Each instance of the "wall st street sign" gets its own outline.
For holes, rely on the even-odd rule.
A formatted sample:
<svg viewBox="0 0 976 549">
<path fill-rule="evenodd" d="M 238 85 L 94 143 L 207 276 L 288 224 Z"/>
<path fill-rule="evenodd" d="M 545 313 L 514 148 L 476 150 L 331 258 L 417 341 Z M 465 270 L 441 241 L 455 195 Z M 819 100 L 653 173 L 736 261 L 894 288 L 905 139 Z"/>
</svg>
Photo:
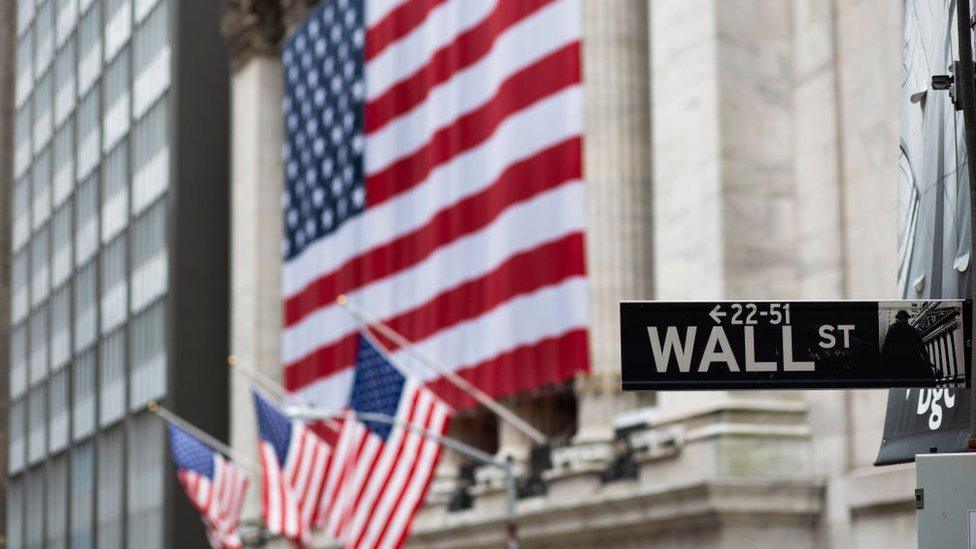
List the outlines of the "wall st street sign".
<svg viewBox="0 0 976 549">
<path fill-rule="evenodd" d="M 815 302 L 811 301 L 621 302 L 622 385 L 625 390 L 693 390 L 708 389 L 956 387 L 968 385 L 971 357 L 971 303 L 961 300 L 872 301 Z"/>
</svg>

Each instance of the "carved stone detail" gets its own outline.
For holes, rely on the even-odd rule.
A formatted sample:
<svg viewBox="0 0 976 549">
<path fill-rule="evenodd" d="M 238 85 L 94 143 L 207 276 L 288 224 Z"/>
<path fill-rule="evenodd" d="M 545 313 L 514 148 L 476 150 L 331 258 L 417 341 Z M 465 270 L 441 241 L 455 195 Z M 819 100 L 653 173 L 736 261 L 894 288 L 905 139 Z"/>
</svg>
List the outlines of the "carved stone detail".
<svg viewBox="0 0 976 549">
<path fill-rule="evenodd" d="M 284 5 L 291 2 L 275 0 L 228 0 L 224 6 L 220 21 L 221 31 L 228 44 L 232 68 L 237 69 L 254 55 L 277 55 L 280 51 L 280 43 L 284 34 L 283 15 Z"/>
</svg>

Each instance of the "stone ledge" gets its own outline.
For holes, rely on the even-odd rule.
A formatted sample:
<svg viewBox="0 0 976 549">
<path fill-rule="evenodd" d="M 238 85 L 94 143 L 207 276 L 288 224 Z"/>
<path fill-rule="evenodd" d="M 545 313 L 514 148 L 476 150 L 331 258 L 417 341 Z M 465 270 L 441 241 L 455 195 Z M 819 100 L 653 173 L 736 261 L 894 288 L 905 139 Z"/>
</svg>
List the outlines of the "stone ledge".
<svg viewBox="0 0 976 549">
<path fill-rule="evenodd" d="M 824 485 L 820 479 L 771 478 L 767 479 L 717 479 L 692 483 L 668 483 L 653 485 L 637 483 L 620 483 L 604 486 L 594 485 L 588 494 L 582 492 L 575 498 L 548 496 L 523 500 L 518 503 L 520 540 L 527 545 L 544 544 L 567 538 L 577 544 L 586 539 L 597 539 L 604 533 L 620 533 L 638 528 L 643 535 L 666 529 L 670 531 L 742 520 L 772 524 L 782 522 L 793 524 L 812 522 L 821 513 Z M 445 547 L 497 547 L 503 544 L 505 528 L 501 505 L 497 505 L 492 509 L 476 508 L 466 512 L 448 514 L 428 508 L 418 520 L 411 538 L 411 546 L 436 548 Z"/>
<path fill-rule="evenodd" d="M 854 471 L 848 476 L 847 503 L 854 515 L 889 509 L 893 507 L 914 510 L 915 468 L 914 464 L 905 464 L 882 467 L 867 468 Z"/>
</svg>

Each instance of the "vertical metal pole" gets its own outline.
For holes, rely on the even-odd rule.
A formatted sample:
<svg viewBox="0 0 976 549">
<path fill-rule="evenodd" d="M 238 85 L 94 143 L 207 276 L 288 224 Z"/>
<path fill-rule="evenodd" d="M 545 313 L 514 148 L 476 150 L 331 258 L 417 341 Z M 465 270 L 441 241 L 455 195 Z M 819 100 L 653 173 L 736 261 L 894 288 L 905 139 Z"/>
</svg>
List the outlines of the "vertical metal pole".
<svg viewBox="0 0 976 549">
<path fill-rule="evenodd" d="M 976 253 L 976 229 L 972 226 L 976 218 L 976 171 L 973 164 L 976 159 L 976 81 L 974 81 L 974 61 L 972 47 L 972 38 L 970 0 L 956 0 L 956 8 L 959 62 L 955 83 L 964 118 L 967 170 L 969 174 L 971 229 L 971 243 L 970 254 Z M 970 390 L 970 436 L 968 444 L 970 451 L 976 450 L 976 383 Z M 970 298 L 976 298 L 976 288 L 970 287 Z M 970 278 L 976 285 L 976 278 L 971 273 Z M 976 334 L 970 334 L 971 338 L 976 339 Z"/>
<path fill-rule="evenodd" d="M 510 459 L 505 469 L 506 479 L 506 512 L 507 516 L 506 525 L 506 545 L 507 549 L 518 549 L 519 545 L 516 518 L 516 509 L 517 497 L 515 477 Z"/>
</svg>

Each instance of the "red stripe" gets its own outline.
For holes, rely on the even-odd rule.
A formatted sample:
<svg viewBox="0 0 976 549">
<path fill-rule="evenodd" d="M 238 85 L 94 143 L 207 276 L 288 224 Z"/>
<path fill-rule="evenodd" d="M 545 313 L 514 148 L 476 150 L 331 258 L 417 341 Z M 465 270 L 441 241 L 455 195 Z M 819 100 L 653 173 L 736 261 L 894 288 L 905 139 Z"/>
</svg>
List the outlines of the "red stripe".
<svg viewBox="0 0 976 549">
<path fill-rule="evenodd" d="M 303 441 L 308 441 L 311 445 L 311 454 L 308 459 L 309 463 L 308 473 L 306 474 L 305 483 L 301 494 L 301 498 L 298 503 L 300 508 L 300 515 L 304 518 L 304 509 L 309 502 L 310 492 L 317 489 L 313 486 L 313 481 L 315 472 L 314 468 L 320 451 L 320 444 L 316 444 L 312 437 L 312 433 L 305 433 L 303 437 Z"/>
<path fill-rule="evenodd" d="M 580 43 L 576 42 L 562 48 L 509 77 L 500 87 L 495 96 L 485 104 L 435 132 L 429 142 L 415 152 L 366 177 L 367 200 L 368 206 L 375 206 L 421 183 L 435 167 L 476 146 L 488 138 L 504 120 L 521 110 L 561 90 L 581 83 L 580 54 Z"/>
<path fill-rule="evenodd" d="M 288 481 L 289 486 L 296 486 L 298 479 L 298 475 L 301 469 L 303 462 L 302 458 L 306 442 L 306 437 L 299 437 L 298 445 L 298 451 L 296 455 L 294 466 L 289 476 Z M 282 464 L 282 469 L 284 473 L 284 464 Z"/>
<path fill-rule="evenodd" d="M 576 374 L 588 371 L 588 343 L 586 330 L 581 328 L 554 338 L 550 338 L 506 352 L 472 367 L 457 372 L 477 387 L 493 397 L 498 398 L 572 379 Z M 462 392 L 447 380 L 440 378 L 427 385 L 450 406 L 455 409 L 474 407 L 477 403 L 468 395 Z"/>
<path fill-rule="evenodd" d="M 394 9 L 368 30 L 366 37 L 364 56 L 367 61 L 372 59 L 386 49 L 389 45 L 405 36 L 422 23 L 434 8 L 444 3 L 447 0 L 411 0 Z"/>
<path fill-rule="evenodd" d="M 498 37 L 509 28 L 554 0 L 501 0 L 490 15 L 475 26 L 458 35 L 452 42 L 446 45 L 432 55 L 426 65 L 410 76 L 401 81 L 365 106 L 365 131 L 370 134 L 397 116 L 410 110 L 424 99 L 432 88 L 448 80 L 452 75 L 473 64 L 486 55 Z"/>
<path fill-rule="evenodd" d="M 443 446 L 438 444 L 432 467 L 432 473 L 428 477 L 420 497 L 409 515 L 411 518 L 406 521 L 404 529 L 398 539 L 394 546 L 398 548 L 404 546 L 409 534 L 412 523 L 412 518 L 423 504 L 425 500 L 425 496 L 429 489 L 430 485 L 436 474 L 436 467 L 442 455 Z M 442 435 L 448 431 L 451 415 L 448 413 L 445 418 L 443 426 L 440 433 Z"/>
<path fill-rule="evenodd" d="M 466 320 L 479 316 L 519 295 L 523 295 L 585 273 L 583 233 L 573 233 L 541 246 L 513 256 L 494 270 L 478 278 L 446 291 L 420 306 L 385 321 L 410 341 L 419 341 Z M 286 367 L 284 375 L 286 387 L 290 390 L 295 390 L 352 365 L 357 352 L 358 332 L 352 332 L 331 345 L 324 346 Z M 399 348 L 394 342 L 380 338 L 392 350 Z"/>
<path fill-rule="evenodd" d="M 412 479 L 413 479 L 421 459 L 424 444 L 428 442 L 434 445 L 438 449 L 434 456 L 439 455 L 440 445 L 433 441 L 424 437 L 418 450 L 411 458 L 409 473 L 405 476 L 403 485 L 396 488 L 399 492 L 394 502 L 384 520 L 378 539 L 378 544 L 381 544 L 400 505 Z M 432 431 L 430 423 L 434 417 L 433 413 L 435 405 L 432 405 L 428 416 L 423 428 L 427 430 Z M 426 486 L 433 474 L 433 467 L 432 465 L 431 473 L 424 482 Z M 408 517 L 405 523 L 410 523 L 410 517 Z M 418 501 L 423 501 L 423 493 Z M 402 535 L 398 535 L 396 539 L 402 538 Z M 400 547 L 399 544 L 394 547 Z"/>
<path fill-rule="evenodd" d="M 352 481 L 351 477 L 355 469 L 355 465 L 360 459 L 369 439 L 368 430 L 363 429 L 359 440 L 359 444 L 355 451 L 348 453 L 345 461 L 342 465 L 338 483 L 333 500 L 333 506 L 343 501 L 347 501 L 343 494 L 346 489 L 347 481 Z M 348 504 L 344 504 L 345 508 L 339 510 L 342 514 L 339 516 L 335 532 L 329 532 L 332 534 L 338 535 L 344 528 L 345 515 Z M 352 425 L 351 420 L 348 424 Z"/>
<path fill-rule="evenodd" d="M 422 226 L 391 241 L 350 259 L 340 267 L 314 280 L 300 292 L 285 301 L 285 326 L 290 327 L 320 308 L 332 305 L 338 295 L 351 292 L 368 284 L 380 280 L 419 263 L 440 248 L 487 226 L 510 207 L 566 182 L 582 178 L 581 139 L 576 137 L 550 147 L 533 156 L 508 167 L 495 182 L 485 189 L 437 213 Z"/>
</svg>

